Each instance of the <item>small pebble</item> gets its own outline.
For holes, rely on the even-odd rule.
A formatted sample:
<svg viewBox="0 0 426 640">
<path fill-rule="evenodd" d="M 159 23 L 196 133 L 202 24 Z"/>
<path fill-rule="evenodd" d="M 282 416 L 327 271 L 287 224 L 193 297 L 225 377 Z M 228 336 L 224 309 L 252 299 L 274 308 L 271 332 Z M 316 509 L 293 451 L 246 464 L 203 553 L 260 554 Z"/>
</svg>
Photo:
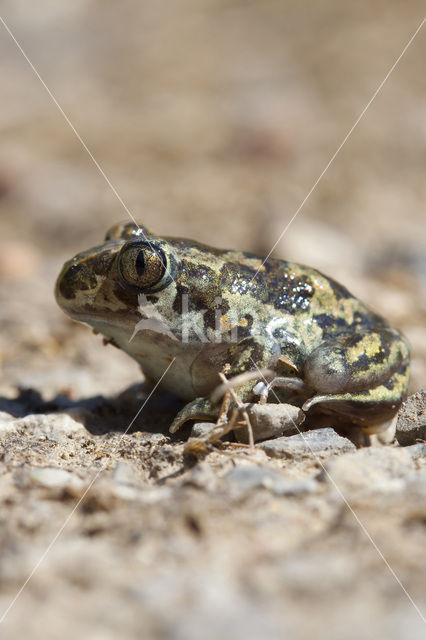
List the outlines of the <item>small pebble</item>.
<svg viewBox="0 0 426 640">
<path fill-rule="evenodd" d="M 190 434 L 190 438 L 195 438 L 204 437 L 208 435 L 214 428 L 215 424 L 211 422 L 198 422 L 193 425 Z"/>
<path fill-rule="evenodd" d="M 412 456 L 413 460 L 424 459 L 426 462 L 426 443 L 417 443 L 419 444 L 411 445 L 405 449 Z"/>
<path fill-rule="evenodd" d="M 313 493 L 317 488 L 317 481 L 311 478 L 300 480 L 296 480 L 287 478 L 280 473 L 270 469 L 261 466 L 240 464 L 226 474 L 225 479 L 228 482 L 240 493 L 248 493 L 256 489 L 267 489 L 276 495 L 296 495 L 304 493 Z"/>
<path fill-rule="evenodd" d="M 115 483 L 122 485 L 131 485 L 129 486 L 139 485 L 140 483 L 133 469 L 127 462 L 123 461 L 119 461 L 113 472 L 112 476 Z"/>
<path fill-rule="evenodd" d="M 269 403 L 265 404 L 245 404 L 253 431 L 254 442 L 271 438 L 276 438 L 284 435 L 297 433 L 299 426 L 303 423 L 305 416 L 302 410 L 294 405 L 282 403 Z M 242 443 L 249 443 L 247 427 L 242 427 L 234 431 L 236 439 Z"/>
<path fill-rule="evenodd" d="M 327 462 L 323 476 L 326 481 L 336 486 L 343 491 L 364 490 L 382 491 L 387 493 L 402 490 L 404 486 L 405 478 L 415 471 L 415 465 L 413 459 L 408 450 L 397 447 L 382 447 L 380 448 L 368 448 L 360 449 L 348 455 L 337 457 Z"/>
<path fill-rule="evenodd" d="M 30 477 L 32 484 L 48 489 L 57 490 L 61 490 L 65 489 L 74 494 L 79 492 L 83 486 L 83 481 L 77 475 L 60 468 L 53 468 L 45 467 L 32 470 Z"/>
<path fill-rule="evenodd" d="M 419 441 L 426 441 L 426 389 L 421 389 L 406 400 L 399 411 L 396 426 L 396 439 L 401 446 L 407 446 L 415 444 Z"/>
<path fill-rule="evenodd" d="M 332 428 L 324 428 L 316 430 L 308 431 L 304 433 L 288 437 L 281 437 L 274 440 L 269 440 L 258 445 L 271 457 L 296 459 L 300 458 L 320 456 L 321 457 L 355 451 L 355 445 L 348 439 L 338 435 Z"/>
</svg>

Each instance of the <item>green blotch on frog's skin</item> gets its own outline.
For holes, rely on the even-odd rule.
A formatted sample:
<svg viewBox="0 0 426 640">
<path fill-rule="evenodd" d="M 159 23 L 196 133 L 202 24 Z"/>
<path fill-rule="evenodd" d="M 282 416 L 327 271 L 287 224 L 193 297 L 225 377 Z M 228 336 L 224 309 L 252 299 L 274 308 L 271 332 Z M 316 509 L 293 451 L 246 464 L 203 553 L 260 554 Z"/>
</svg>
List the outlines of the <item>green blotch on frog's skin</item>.
<svg viewBox="0 0 426 640">
<path fill-rule="evenodd" d="M 225 365 L 229 365 L 229 377 L 253 368 L 253 361 L 261 368 L 271 368 L 282 376 L 282 362 L 291 363 L 291 374 L 307 383 L 303 389 L 312 389 L 312 397 L 296 396 L 294 391 L 279 389 L 276 393 L 282 401 L 289 400 L 311 412 L 332 414 L 337 422 L 352 422 L 363 426 L 383 422 L 396 413 L 406 393 L 409 373 L 409 347 L 404 337 L 334 280 L 307 266 L 270 258 L 263 263 L 263 258 L 246 252 L 216 249 L 184 238 L 161 238 L 132 223 L 120 223 L 109 231 L 103 244 L 80 254 L 64 265 L 56 285 L 57 302 L 71 318 L 89 324 L 136 360 L 150 379 L 158 382 L 171 359 L 175 361 L 162 382 L 163 387 L 189 401 L 208 396 L 219 382 L 218 375 Z M 152 292 L 126 281 L 119 267 L 123 247 L 136 240 L 148 250 L 161 249 L 174 279 L 151 284 Z M 136 324 L 143 318 L 137 297 L 146 292 L 146 298 L 161 318 L 160 330 L 148 329 L 136 332 L 131 340 Z M 243 402 L 252 399 L 253 382 L 240 390 Z M 201 400 L 192 407 L 205 406 Z M 192 416 L 188 409 L 184 418 Z"/>
</svg>

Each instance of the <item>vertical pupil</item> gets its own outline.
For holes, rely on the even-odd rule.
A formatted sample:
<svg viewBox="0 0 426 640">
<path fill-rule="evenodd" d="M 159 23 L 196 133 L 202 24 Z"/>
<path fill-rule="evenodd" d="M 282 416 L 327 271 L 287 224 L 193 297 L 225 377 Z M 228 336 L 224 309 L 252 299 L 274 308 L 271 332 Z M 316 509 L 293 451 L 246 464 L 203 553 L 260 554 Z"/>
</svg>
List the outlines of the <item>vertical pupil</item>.
<svg viewBox="0 0 426 640">
<path fill-rule="evenodd" d="M 145 263 L 144 252 L 142 251 L 141 250 L 138 254 L 136 261 L 136 272 L 140 277 L 143 273 L 145 269 Z"/>
</svg>

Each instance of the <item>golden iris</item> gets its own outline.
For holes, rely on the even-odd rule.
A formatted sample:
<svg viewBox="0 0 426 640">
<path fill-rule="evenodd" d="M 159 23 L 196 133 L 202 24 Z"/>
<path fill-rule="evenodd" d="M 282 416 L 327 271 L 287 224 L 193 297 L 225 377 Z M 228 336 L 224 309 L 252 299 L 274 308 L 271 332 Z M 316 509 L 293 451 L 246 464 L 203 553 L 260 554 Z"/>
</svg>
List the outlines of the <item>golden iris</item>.
<svg viewBox="0 0 426 640">
<path fill-rule="evenodd" d="M 119 257 L 119 270 L 122 277 L 128 284 L 139 288 L 145 290 L 151 289 L 160 283 L 166 272 L 166 258 L 163 251 L 158 247 L 151 243 L 143 241 L 135 241 L 126 243 L 121 250 Z"/>
</svg>

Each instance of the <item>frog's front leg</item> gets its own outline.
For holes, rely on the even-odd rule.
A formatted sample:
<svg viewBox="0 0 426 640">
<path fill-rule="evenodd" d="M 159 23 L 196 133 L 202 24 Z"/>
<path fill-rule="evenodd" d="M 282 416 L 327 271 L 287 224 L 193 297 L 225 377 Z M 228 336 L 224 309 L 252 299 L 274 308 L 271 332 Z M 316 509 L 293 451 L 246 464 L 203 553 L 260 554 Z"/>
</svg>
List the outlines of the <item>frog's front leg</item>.
<svg viewBox="0 0 426 640">
<path fill-rule="evenodd" d="M 275 370 L 281 351 L 279 344 L 268 337 L 259 335 L 244 338 L 230 347 L 228 353 L 230 367 L 227 373 L 227 377 L 230 378 L 251 370 L 258 370 L 259 374 L 258 378 L 245 383 L 238 387 L 238 395 L 242 402 L 247 402 L 251 400 L 253 395 L 253 390 L 260 379 L 263 383 L 262 369 L 268 369 Z"/>
<path fill-rule="evenodd" d="M 307 411 L 316 406 L 321 412 L 336 414 L 362 426 L 369 426 L 388 420 L 396 412 L 406 393 L 408 383 L 409 347 L 403 336 L 395 330 L 385 327 L 372 331 L 363 331 L 356 334 L 339 336 L 332 340 L 325 341 L 312 352 L 305 362 L 304 379 L 318 393 L 303 405 L 303 410 Z"/>
<path fill-rule="evenodd" d="M 210 353 L 204 353 L 198 362 L 193 363 L 192 370 L 194 388 L 202 389 L 202 393 L 206 392 L 205 386 L 200 384 L 203 372 L 206 368 L 213 367 L 216 371 L 219 360 L 223 365 L 227 364 L 227 377 L 231 378 L 257 366 L 260 370 L 274 366 L 280 355 L 280 349 L 278 344 L 263 336 L 251 336 L 243 339 L 228 346 L 218 359 L 216 350 L 212 349 Z M 220 414 L 221 403 L 212 403 L 208 397 L 198 397 L 186 405 L 176 416 L 169 430 L 174 434 L 186 421 L 200 419 L 216 419 Z M 259 380 L 255 379 L 238 387 L 237 392 L 242 401 L 246 402 L 251 399 L 253 388 Z M 220 384 L 219 376 L 217 376 L 217 384 Z M 214 387 L 210 387 L 209 391 L 213 391 Z M 259 378 L 263 377 L 260 372 Z"/>
</svg>

